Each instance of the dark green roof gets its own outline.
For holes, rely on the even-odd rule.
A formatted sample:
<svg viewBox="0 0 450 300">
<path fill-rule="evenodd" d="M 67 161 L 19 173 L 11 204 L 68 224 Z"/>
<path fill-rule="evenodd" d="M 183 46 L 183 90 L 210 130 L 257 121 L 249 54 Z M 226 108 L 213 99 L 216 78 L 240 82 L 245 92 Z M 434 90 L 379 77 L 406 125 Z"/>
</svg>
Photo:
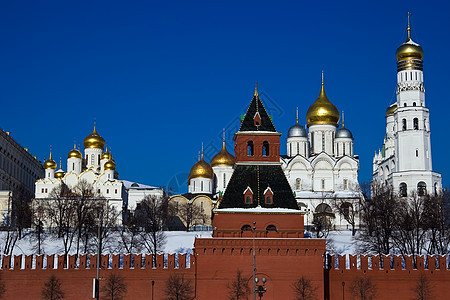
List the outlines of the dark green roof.
<svg viewBox="0 0 450 300">
<path fill-rule="evenodd" d="M 245 115 L 241 124 L 239 131 L 264 131 L 277 132 L 272 122 L 271 118 L 268 114 L 261 101 L 258 95 L 254 95 Z M 254 116 L 258 111 L 261 118 L 261 125 L 257 127 L 254 123 Z"/>
<path fill-rule="evenodd" d="M 220 203 L 219 208 L 247 208 L 259 206 L 270 208 L 281 208 L 298 209 L 297 203 L 289 184 L 282 170 L 281 166 L 277 165 L 269 165 L 237 165 L 228 184 L 224 195 Z M 273 205 L 266 205 L 264 199 L 264 192 L 269 186 L 273 193 Z M 244 197 L 244 192 L 249 186 L 253 193 L 253 204 L 245 204 Z"/>
</svg>

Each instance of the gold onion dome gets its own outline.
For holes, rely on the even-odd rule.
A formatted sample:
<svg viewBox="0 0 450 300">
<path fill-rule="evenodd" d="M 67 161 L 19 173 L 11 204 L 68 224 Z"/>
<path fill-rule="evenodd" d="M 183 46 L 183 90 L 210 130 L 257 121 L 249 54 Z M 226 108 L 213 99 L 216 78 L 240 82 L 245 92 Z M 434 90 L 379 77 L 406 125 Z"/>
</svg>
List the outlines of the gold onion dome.
<svg viewBox="0 0 450 300">
<path fill-rule="evenodd" d="M 394 114 L 394 113 L 397 109 L 397 104 L 393 103 L 395 104 L 390 105 L 387 109 L 386 112 L 386 116 L 389 116 Z"/>
<path fill-rule="evenodd" d="M 397 61 L 399 61 L 413 59 L 423 60 L 424 54 L 424 52 L 421 46 L 413 41 L 412 42 L 411 35 L 411 29 L 409 25 L 409 14 L 408 16 L 407 38 L 407 39 L 405 43 L 404 43 L 397 49 L 396 54 Z"/>
<path fill-rule="evenodd" d="M 306 118 L 308 126 L 319 124 L 329 124 L 333 125 L 338 126 L 338 124 L 340 119 L 340 115 L 338 110 L 328 99 L 325 92 L 324 88 L 324 84 L 322 81 L 322 87 L 319 96 L 315 102 L 310 106 L 307 112 Z"/>
<path fill-rule="evenodd" d="M 76 145 L 74 145 L 74 149 L 71 150 L 68 154 L 68 158 L 77 158 L 82 159 L 82 155 L 80 151 L 77 148 L 76 150 Z"/>
<path fill-rule="evenodd" d="M 115 170 L 116 166 L 115 162 L 111 160 L 110 160 L 106 162 L 104 166 L 104 170 Z"/>
<path fill-rule="evenodd" d="M 203 155 L 202 153 L 201 159 L 195 164 L 193 166 L 190 171 L 188 178 L 189 183 L 190 179 L 197 178 L 206 178 L 213 179 L 214 177 L 214 173 L 212 167 L 203 159 Z"/>
<path fill-rule="evenodd" d="M 105 159 L 114 161 L 112 157 L 112 155 L 109 151 L 108 153 L 108 148 L 106 148 L 106 151 L 102 154 L 101 158 L 102 160 Z"/>
<path fill-rule="evenodd" d="M 44 162 L 44 169 L 55 169 L 57 168 L 57 164 L 52 158 L 51 152 L 50 151 L 50 155 L 48 160 Z"/>
<path fill-rule="evenodd" d="M 226 147 L 225 146 L 225 141 L 223 141 L 223 146 L 220 152 L 215 155 L 212 159 L 210 165 L 211 167 L 220 166 L 233 166 L 235 162 L 235 157 L 227 151 Z"/>
<path fill-rule="evenodd" d="M 97 133 L 96 128 L 94 125 L 94 129 L 93 131 L 90 135 L 85 138 L 83 143 L 85 148 L 99 148 L 103 149 L 105 146 L 105 140 Z"/>
<path fill-rule="evenodd" d="M 60 179 L 64 177 L 65 173 L 62 169 L 61 157 L 60 160 L 60 166 L 59 170 L 55 172 L 55 178 Z"/>
</svg>

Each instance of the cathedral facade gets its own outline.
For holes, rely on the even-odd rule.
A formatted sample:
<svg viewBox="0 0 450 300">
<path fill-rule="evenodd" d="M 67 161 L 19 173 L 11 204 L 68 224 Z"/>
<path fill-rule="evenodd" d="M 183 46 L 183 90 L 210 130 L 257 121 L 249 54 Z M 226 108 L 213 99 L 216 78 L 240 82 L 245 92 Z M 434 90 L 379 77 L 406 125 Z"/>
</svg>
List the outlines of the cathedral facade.
<svg viewBox="0 0 450 300">
<path fill-rule="evenodd" d="M 396 50 L 397 68 L 397 101 L 388 107 L 386 113 L 386 134 L 382 148 L 376 153 L 373 159 L 373 182 L 380 185 L 391 187 L 395 193 L 404 197 L 416 191 L 418 195 L 431 194 L 438 194 L 442 187 L 441 174 L 433 171 L 432 167 L 431 144 L 430 138 L 431 134 L 429 108 L 426 108 L 423 67 L 423 61 L 424 53 L 422 47 L 413 41 L 410 34 L 411 29 L 408 23 L 407 32 L 407 40 Z"/>
<path fill-rule="evenodd" d="M 105 146 L 105 142 L 104 138 L 100 136 L 94 126 L 93 132 L 85 138 L 83 142 L 84 148 L 84 155 L 75 147 L 67 154 L 67 170 L 63 171 L 61 161 L 57 171 L 57 163 L 53 160 L 51 151 L 48 160 L 44 161 L 45 177 L 36 181 L 35 186 L 35 202 L 44 201 L 51 201 L 54 196 L 51 192 L 63 183 L 70 188 L 77 186 L 80 182 L 84 181 L 92 185 L 94 194 L 106 200 L 108 205 L 114 208 L 119 214 L 118 224 L 122 223 L 122 217 L 125 212 L 129 211 L 133 211 L 137 203 L 147 195 L 158 197 L 163 197 L 163 190 L 160 188 L 139 184 L 124 180 L 119 180 L 116 170 L 116 164 L 111 153 Z"/>
</svg>

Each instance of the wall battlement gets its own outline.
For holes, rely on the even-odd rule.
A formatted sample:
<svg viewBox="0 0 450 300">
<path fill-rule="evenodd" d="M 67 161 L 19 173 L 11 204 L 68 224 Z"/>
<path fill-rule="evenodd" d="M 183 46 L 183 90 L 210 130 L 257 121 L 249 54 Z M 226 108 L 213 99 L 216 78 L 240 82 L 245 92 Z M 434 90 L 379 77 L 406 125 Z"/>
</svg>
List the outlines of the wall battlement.
<svg viewBox="0 0 450 300">
<path fill-rule="evenodd" d="M 88 270 L 97 268 L 97 255 L 79 255 L 77 260 L 76 255 L 69 255 L 66 264 L 64 261 L 64 255 L 54 255 L 2 255 L 0 258 L 0 264 L 1 270 L 8 271 L 33 270 Z M 101 269 L 108 270 L 113 270 L 120 269 L 124 270 L 157 269 L 190 269 L 194 263 L 194 256 L 191 254 L 160 254 L 156 255 L 156 266 L 153 262 L 153 254 L 108 254 L 101 257 Z"/>
<path fill-rule="evenodd" d="M 330 270 L 338 271 L 351 270 L 374 271 L 378 271 L 382 270 L 387 271 L 411 271 L 415 270 L 446 271 L 450 270 L 450 255 L 421 255 L 415 256 L 387 255 L 383 256 L 373 255 L 333 255 L 329 257 L 328 265 Z"/>
</svg>

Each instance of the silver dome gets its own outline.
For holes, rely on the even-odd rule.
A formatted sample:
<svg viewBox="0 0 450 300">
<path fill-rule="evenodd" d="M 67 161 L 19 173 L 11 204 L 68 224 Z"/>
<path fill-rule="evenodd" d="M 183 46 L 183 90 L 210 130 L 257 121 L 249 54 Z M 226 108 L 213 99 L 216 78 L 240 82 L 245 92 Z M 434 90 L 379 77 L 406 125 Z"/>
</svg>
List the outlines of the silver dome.
<svg viewBox="0 0 450 300">
<path fill-rule="evenodd" d="M 349 138 L 353 139 L 352 133 L 347 128 L 343 127 L 338 130 L 337 130 L 335 134 L 335 138 Z"/>
<path fill-rule="evenodd" d="M 305 128 L 297 123 L 289 129 L 288 134 L 288 138 L 291 137 L 307 137 L 307 133 Z"/>
</svg>

